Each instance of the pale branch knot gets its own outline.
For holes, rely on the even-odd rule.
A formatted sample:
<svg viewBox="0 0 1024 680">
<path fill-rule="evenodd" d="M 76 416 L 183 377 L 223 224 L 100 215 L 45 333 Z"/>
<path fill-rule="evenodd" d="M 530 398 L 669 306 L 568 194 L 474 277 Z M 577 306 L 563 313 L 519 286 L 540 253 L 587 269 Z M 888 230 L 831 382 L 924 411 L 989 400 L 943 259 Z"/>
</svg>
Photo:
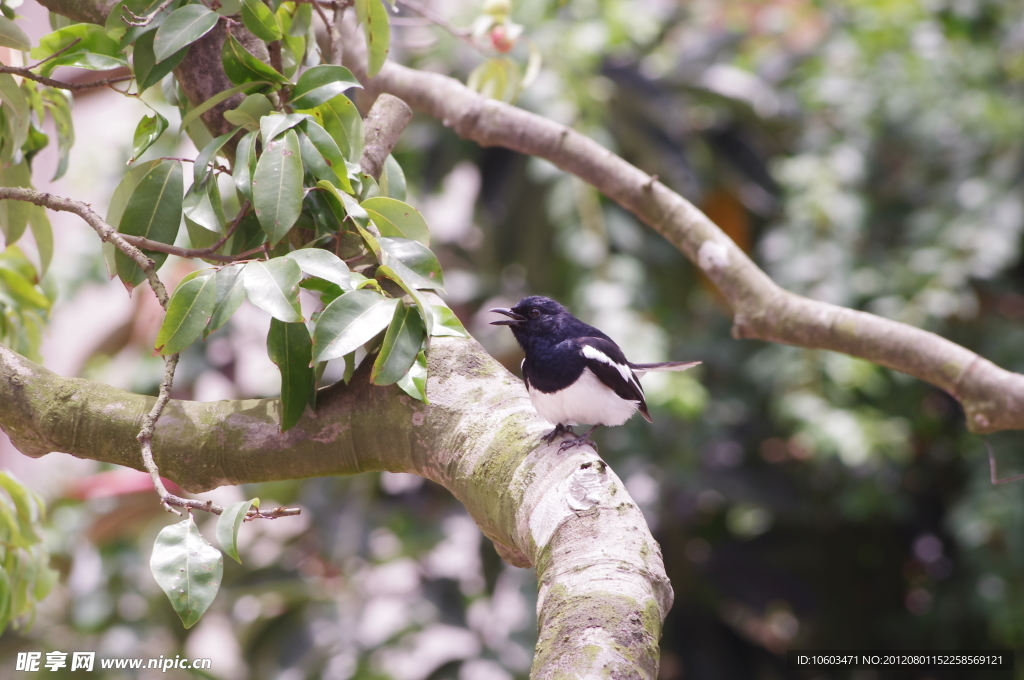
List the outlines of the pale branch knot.
<svg viewBox="0 0 1024 680">
<path fill-rule="evenodd" d="M 402 132 L 412 118 L 412 110 L 404 101 L 390 94 L 381 94 L 371 108 L 364 122 L 364 131 L 365 145 L 360 164 L 363 171 L 378 181 L 387 158 Z"/>
</svg>

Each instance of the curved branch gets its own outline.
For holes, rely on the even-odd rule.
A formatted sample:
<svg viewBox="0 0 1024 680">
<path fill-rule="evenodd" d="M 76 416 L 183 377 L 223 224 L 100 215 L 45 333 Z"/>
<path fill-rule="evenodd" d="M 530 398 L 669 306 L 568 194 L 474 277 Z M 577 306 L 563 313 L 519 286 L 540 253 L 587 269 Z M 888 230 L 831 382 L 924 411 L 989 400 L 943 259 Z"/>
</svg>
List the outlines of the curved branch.
<svg viewBox="0 0 1024 680">
<path fill-rule="evenodd" d="M 916 377 L 943 389 L 959 400 L 966 413 L 968 429 L 978 434 L 1010 429 L 1024 429 L 1024 375 L 1007 371 L 969 350 L 935 334 L 899 322 L 799 296 L 780 288 L 726 235 L 696 207 L 674 191 L 584 135 L 545 118 L 477 94 L 450 77 L 411 69 L 388 61 L 374 79 L 365 79 L 365 68 L 353 60 L 359 51 L 350 49 L 345 53 L 351 69 L 371 92 L 387 92 L 400 97 L 413 108 L 439 119 L 461 136 L 485 146 L 500 146 L 545 159 L 586 181 L 657 231 L 700 267 L 723 294 L 734 312 L 733 337 L 758 339 L 809 348 L 839 351 Z"/>
<path fill-rule="evenodd" d="M 25 68 L 6 66 L 0 66 L 0 73 L 5 73 L 15 75 L 35 81 L 46 86 L 71 91 L 77 91 L 108 86 L 115 83 L 134 80 L 133 74 L 77 83 L 71 83 L 57 80 L 39 75 Z"/>
<path fill-rule="evenodd" d="M 445 486 L 460 500 L 506 560 L 518 566 L 536 566 L 540 588 L 538 602 L 539 636 L 532 677 L 635 677 L 656 678 L 661 623 L 672 603 L 672 590 L 665 573 L 660 552 L 641 513 L 617 477 L 589 447 L 559 454 L 558 443 L 543 446 L 539 436 L 551 427 L 536 415 L 522 382 L 510 374 L 472 339 L 434 337 L 429 355 L 428 405 L 408 398 L 397 387 L 379 388 L 369 383 L 370 361 L 365 361 L 348 386 L 340 383 L 320 391 L 316 416 L 304 418 L 286 433 L 279 432 L 279 400 L 249 400 L 206 403 L 170 400 L 156 426 L 153 452 L 162 474 L 194 492 L 223 485 L 384 470 L 415 473 Z M 20 451 L 32 457 L 55 451 L 140 469 L 135 434 L 155 400 L 88 380 L 62 378 L 0 345 L 0 425 Z"/>
</svg>

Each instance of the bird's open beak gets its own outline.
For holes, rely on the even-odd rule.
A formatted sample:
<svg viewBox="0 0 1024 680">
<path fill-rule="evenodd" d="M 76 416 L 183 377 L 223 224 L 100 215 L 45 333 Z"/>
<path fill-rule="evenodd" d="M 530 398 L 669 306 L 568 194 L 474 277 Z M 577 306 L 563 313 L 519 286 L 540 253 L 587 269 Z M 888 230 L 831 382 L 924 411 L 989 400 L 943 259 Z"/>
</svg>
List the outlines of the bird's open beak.
<svg viewBox="0 0 1024 680">
<path fill-rule="evenodd" d="M 502 314 L 510 318 L 491 322 L 491 325 L 517 325 L 526 321 L 527 318 L 514 312 L 508 308 L 493 308 L 488 311 Z"/>
</svg>

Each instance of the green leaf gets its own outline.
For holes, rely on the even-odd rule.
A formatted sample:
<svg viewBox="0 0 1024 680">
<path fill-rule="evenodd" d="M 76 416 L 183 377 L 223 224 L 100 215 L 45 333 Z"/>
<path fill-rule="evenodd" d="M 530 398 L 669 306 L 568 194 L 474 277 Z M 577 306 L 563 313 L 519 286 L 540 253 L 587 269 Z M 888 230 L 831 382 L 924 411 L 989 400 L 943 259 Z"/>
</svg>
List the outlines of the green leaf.
<svg viewBox="0 0 1024 680">
<path fill-rule="evenodd" d="M 41 61 L 66 48 L 60 55 L 44 63 L 40 68 L 40 74 L 47 78 L 58 66 L 72 66 L 92 70 L 107 70 L 127 65 L 127 61 L 117 41 L 109 37 L 101 25 L 82 23 L 65 27 L 41 38 L 39 45 L 31 50 L 30 56 Z"/>
<path fill-rule="evenodd" d="M 231 82 L 238 84 L 257 81 L 287 84 L 288 80 L 269 65 L 259 60 L 253 55 L 232 35 L 228 33 L 221 54 L 222 65 L 226 74 Z"/>
<path fill-rule="evenodd" d="M 156 166 L 163 161 L 159 159 L 137 164 L 127 172 L 116 188 L 110 199 L 105 220 L 110 225 L 116 227 L 120 222 L 127 204 L 139 182 Z"/>
<path fill-rule="evenodd" d="M 431 305 L 431 309 L 433 318 L 433 331 L 431 335 L 435 337 L 447 336 L 464 337 L 469 337 L 468 333 L 453 311 L 448 307 L 437 305 Z"/>
<path fill-rule="evenodd" d="M 363 25 L 367 43 L 367 50 L 369 55 L 368 72 L 369 77 L 377 75 L 386 60 L 390 45 L 390 31 L 387 11 L 379 0 L 355 0 L 355 7 L 359 23 Z"/>
<path fill-rule="evenodd" d="M 425 246 L 420 242 L 405 238 L 382 237 L 377 240 L 384 253 L 384 263 L 391 267 L 405 280 L 418 289 L 434 289 L 443 290 L 443 277 L 440 265 L 435 255 Z"/>
<path fill-rule="evenodd" d="M 8 246 L 20 239 L 28 224 L 31 211 L 32 204 L 24 201 L 17 201 L 9 199 L 0 201 L 0 232 Z M 31 187 L 31 180 L 30 171 L 26 162 L 22 162 L 6 168 L 0 163 L 0 186 L 11 187 Z"/>
<path fill-rule="evenodd" d="M 361 205 L 367 212 L 380 231 L 381 235 L 387 237 L 400 237 L 415 240 L 429 248 L 429 229 L 421 213 L 411 206 L 402 201 L 380 196 L 362 201 Z"/>
<path fill-rule="evenodd" d="M 163 322 L 156 338 L 155 348 L 160 354 L 167 355 L 176 354 L 184 350 L 199 338 L 212 315 L 216 300 L 216 286 L 215 276 L 209 275 L 194 278 L 178 286 L 171 299 Z"/>
<path fill-rule="evenodd" d="M 386 333 L 379 353 L 374 363 L 371 374 L 371 381 L 378 385 L 389 385 L 395 383 L 405 375 L 413 365 L 424 339 L 424 329 L 419 314 L 411 311 L 403 304 L 396 305 L 395 313 Z"/>
<path fill-rule="evenodd" d="M 7 293 L 17 303 L 23 306 L 40 308 L 45 310 L 50 308 L 50 301 L 31 281 L 12 269 L 0 267 L 0 289 Z"/>
<path fill-rule="evenodd" d="M 346 293 L 332 302 L 322 311 L 314 331 L 313 340 L 313 353 L 315 362 L 326 361 L 344 356 L 372 339 L 389 325 L 398 301 L 394 299 L 389 299 L 373 291 L 364 289 Z"/>
<path fill-rule="evenodd" d="M 205 112 L 234 95 L 258 86 L 271 84 L 266 81 L 254 81 L 252 82 L 246 82 L 220 92 L 189 111 L 182 119 L 181 126 L 182 131 L 186 129 Z"/>
<path fill-rule="evenodd" d="M 216 526 L 216 537 L 223 551 L 239 563 L 242 563 L 238 553 L 237 542 L 238 533 L 249 510 L 258 499 L 251 499 L 234 503 L 226 507 L 218 519 Z"/>
<path fill-rule="evenodd" d="M 162 160 L 139 181 L 125 207 L 118 226 L 120 232 L 146 238 L 168 244 L 174 243 L 182 217 L 183 189 L 183 174 L 180 162 Z M 118 274 L 129 290 L 146 279 L 145 273 L 135 262 L 119 250 L 115 256 Z M 156 268 L 160 267 L 166 259 L 166 254 L 149 251 L 144 251 L 149 258 L 153 260 Z"/>
<path fill-rule="evenodd" d="M 306 120 L 306 115 L 302 114 L 287 114 L 285 115 L 273 113 L 265 115 L 260 119 L 259 123 L 263 144 L 265 145 L 269 143 L 282 133 L 292 128 Z"/>
<path fill-rule="evenodd" d="M 210 178 L 205 183 L 193 184 L 185 195 L 183 203 L 183 210 L 187 225 L 195 225 L 201 227 L 207 234 L 200 234 L 194 229 L 189 229 L 190 239 L 195 247 L 208 247 L 218 240 L 223 231 L 223 226 L 225 221 L 222 202 L 218 183 L 215 178 Z M 199 241 L 191 237 L 195 235 L 199 235 Z"/>
<path fill-rule="evenodd" d="M 314 403 L 315 385 L 315 375 L 312 366 L 312 344 L 308 329 L 304 323 L 285 323 L 272 318 L 267 341 L 268 353 L 270 358 L 279 368 L 281 375 L 281 431 L 285 432 L 296 424 L 303 415 L 306 405 Z"/>
<path fill-rule="evenodd" d="M 250 132 L 242 137 L 237 146 L 235 160 L 232 170 L 232 177 L 237 190 L 247 199 L 252 201 L 252 179 L 256 164 L 256 132 Z"/>
<path fill-rule="evenodd" d="M 215 158 L 221 149 L 237 132 L 237 129 L 214 138 L 214 140 L 204 147 L 193 163 L 193 183 L 197 184 L 201 182 L 211 162 L 215 162 Z"/>
<path fill-rule="evenodd" d="M 0 469 L 0 485 L 9 495 L 15 506 L 18 531 L 27 542 L 38 543 L 41 539 L 35 530 L 41 519 L 41 506 L 30 490 L 25 487 L 13 474 Z"/>
<path fill-rule="evenodd" d="M 421 319 L 424 323 L 427 335 L 432 336 L 436 334 L 435 323 L 435 317 L 431 310 L 431 306 L 419 291 L 403 279 L 397 272 L 387 265 L 383 265 L 378 267 L 375 274 L 377 278 L 383 277 L 391 280 L 401 287 L 412 299 L 415 303 L 419 312 Z"/>
<path fill-rule="evenodd" d="M 158 83 L 182 61 L 188 52 L 189 47 L 184 47 L 169 57 L 157 63 L 153 47 L 156 31 L 151 30 L 141 36 L 135 41 L 132 56 L 132 62 L 138 90 L 140 93 Z"/>
<path fill-rule="evenodd" d="M 9 19 L 5 17 L 0 17 L 0 46 L 8 47 L 21 51 L 29 51 L 31 48 L 31 41 L 27 35 L 19 26 Z"/>
<path fill-rule="evenodd" d="M 330 135 L 334 139 L 345 158 L 353 162 L 358 162 L 362 154 L 364 142 L 363 131 L 363 122 L 358 110 L 349 98 L 344 95 L 338 95 L 327 102 L 316 107 L 313 113 L 322 126 Z M 335 170 L 340 174 L 342 169 Z"/>
<path fill-rule="evenodd" d="M 353 189 L 348 174 L 344 156 L 337 144 L 327 131 L 315 121 L 308 119 L 298 128 L 305 133 L 300 138 L 300 145 L 304 162 L 309 166 L 318 180 L 324 179 L 332 182 L 348 193 L 352 193 Z M 322 166 L 317 156 L 323 159 Z M 325 172 L 324 166 L 330 171 Z M 307 145 L 314 148 L 309 150 Z"/>
<path fill-rule="evenodd" d="M 424 351 L 420 351 L 417 355 L 416 360 L 409 370 L 397 383 L 400 388 L 410 396 L 424 403 L 429 403 L 426 395 L 427 379 L 427 365 L 426 356 Z"/>
<path fill-rule="evenodd" d="M 378 184 L 381 195 L 401 201 L 406 201 L 406 179 L 403 171 L 400 165 L 390 153 L 385 162 Z"/>
<path fill-rule="evenodd" d="M 301 279 L 301 271 L 296 261 L 286 258 L 277 258 L 267 261 L 258 260 L 246 264 L 244 274 L 244 287 L 250 301 L 279 320 L 290 323 L 304 321 L 298 298 L 299 283 Z"/>
<path fill-rule="evenodd" d="M 39 277 L 42 278 L 46 273 L 52 260 L 54 248 L 54 240 L 52 227 L 45 209 L 39 206 L 31 206 L 29 216 L 29 224 L 39 253 L 40 261 Z"/>
<path fill-rule="evenodd" d="M 346 289 L 351 289 L 350 272 L 346 263 L 330 251 L 320 248 L 302 248 L 284 256 L 293 259 L 304 273 L 338 285 Z"/>
<path fill-rule="evenodd" d="M 288 130 L 282 138 L 265 144 L 253 177 L 253 203 L 256 214 L 273 247 L 288 233 L 298 218 L 302 207 L 303 191 L 302 182 L 303 172 L 298 139 L 294 130 Z"/>
<path fill-rule="evenodd" d="M 247 96 L 239 106 L 224 113 L 225 120 L 235 125 L 242 126 L 251 131 L 259 130 L 261 119 L 273 111 L 273 105 L 267 97 L 259 93 Z"/>
<path fill-rule="evenodd" d="M 73 121 L 71 111 L 71 98 L 70 93 L 51 88 L 46 88 L 41 92 L 41 97 L 49 109 L 58 133 L 58 148 L 59 156 L 58 167 L 51 181 L 55 181 L 64 175 L 69 165 L 69 155 L 75 139 Z"/>
<path fill-rule="evenodd" d="M 150 562 L 150 568 L 158 584 L 168 597 L 173 607 L 181 619 L 185 628 L 189 628 L 199 620 L 212 602 L 220 586 L 223 570 L 223 555 L 210 545 L 200 533 L 193 519 L 190 515 L 186 520 L 166 527 L 157 535 Z"/>
<path fill-rule="evenodd" d="M 0 101 L 4 103 L 3 111 L 9 116 L 13 137 L 10 141 L 13 148 L 20 148 L 28 137 L 30 127 L 29 106 L 22 89 L 11 75 L 5 73 L 0 75 Z"/>
<path fill-rule="evenodd" d="M 141 119 L 137 125 L 134 136 L 133 145 L 133 154 L 129 164 L 138 159 L 162 134 L 168 127 L 168 122 L 163 116 L 156 112 L 151 116 L 146 116 Z"/>
<path fill-rule="evenodd" d="M 345 67 L 336 65 L 322 64 L 311 68 L 303 73 L 292 91 L 290 104 L 293 109 L 310 109 L 325 103 L 353 87 L 362 88 L 355 76 Z"/>
<path fill-rule="evenodd" d="M 189 4 L 174 11 L 166 18 L 156 32 L 153 47 L 156 62 L 160 62 L 170 57 L 180 50 L 192 44 L 215 27 L 220 16 L 202 4 Z"/>
<path fill-rule="evenodd" d="M 243 277 L 244 265 L 236 264 L 218 269 L 214 275 L 216 286 L 216 297 L 210 320 L 204 332 L 204 337 L 222 327 L 238 309 L 245 297 L 244 276 Z"/>
<path fill-rule="evenodd" d="M 245 27 L 257 37 L 266 42 L 279 41 L 282 37 L 282 29 L 278 20 L 273 11 L 259 0 L 244 0 L 241 11 L 242 20 Z"/>
</svg>

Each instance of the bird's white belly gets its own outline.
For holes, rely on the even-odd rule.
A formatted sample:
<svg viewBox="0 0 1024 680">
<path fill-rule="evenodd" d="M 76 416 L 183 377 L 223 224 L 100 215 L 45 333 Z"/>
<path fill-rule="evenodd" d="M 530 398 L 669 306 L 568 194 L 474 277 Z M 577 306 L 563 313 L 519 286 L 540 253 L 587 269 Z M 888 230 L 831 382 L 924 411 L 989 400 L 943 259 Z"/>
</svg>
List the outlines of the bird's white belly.
<svg viewBox="0 0 1024 680">
<path fill-rule="evenodd" d="M 575 425 L 582 423 L 595 425 L 618 426 L 630 418 L 638 410 L 639 402 L 624 400 L 598 379 L 590 369 L 585 368 L 581 376 L 573 385 L 554 393 L 544 393 L 529 385 L 528 389 L 533 405 L 540 416 L 554 425 L 562 424 Z"/>
</svg>

